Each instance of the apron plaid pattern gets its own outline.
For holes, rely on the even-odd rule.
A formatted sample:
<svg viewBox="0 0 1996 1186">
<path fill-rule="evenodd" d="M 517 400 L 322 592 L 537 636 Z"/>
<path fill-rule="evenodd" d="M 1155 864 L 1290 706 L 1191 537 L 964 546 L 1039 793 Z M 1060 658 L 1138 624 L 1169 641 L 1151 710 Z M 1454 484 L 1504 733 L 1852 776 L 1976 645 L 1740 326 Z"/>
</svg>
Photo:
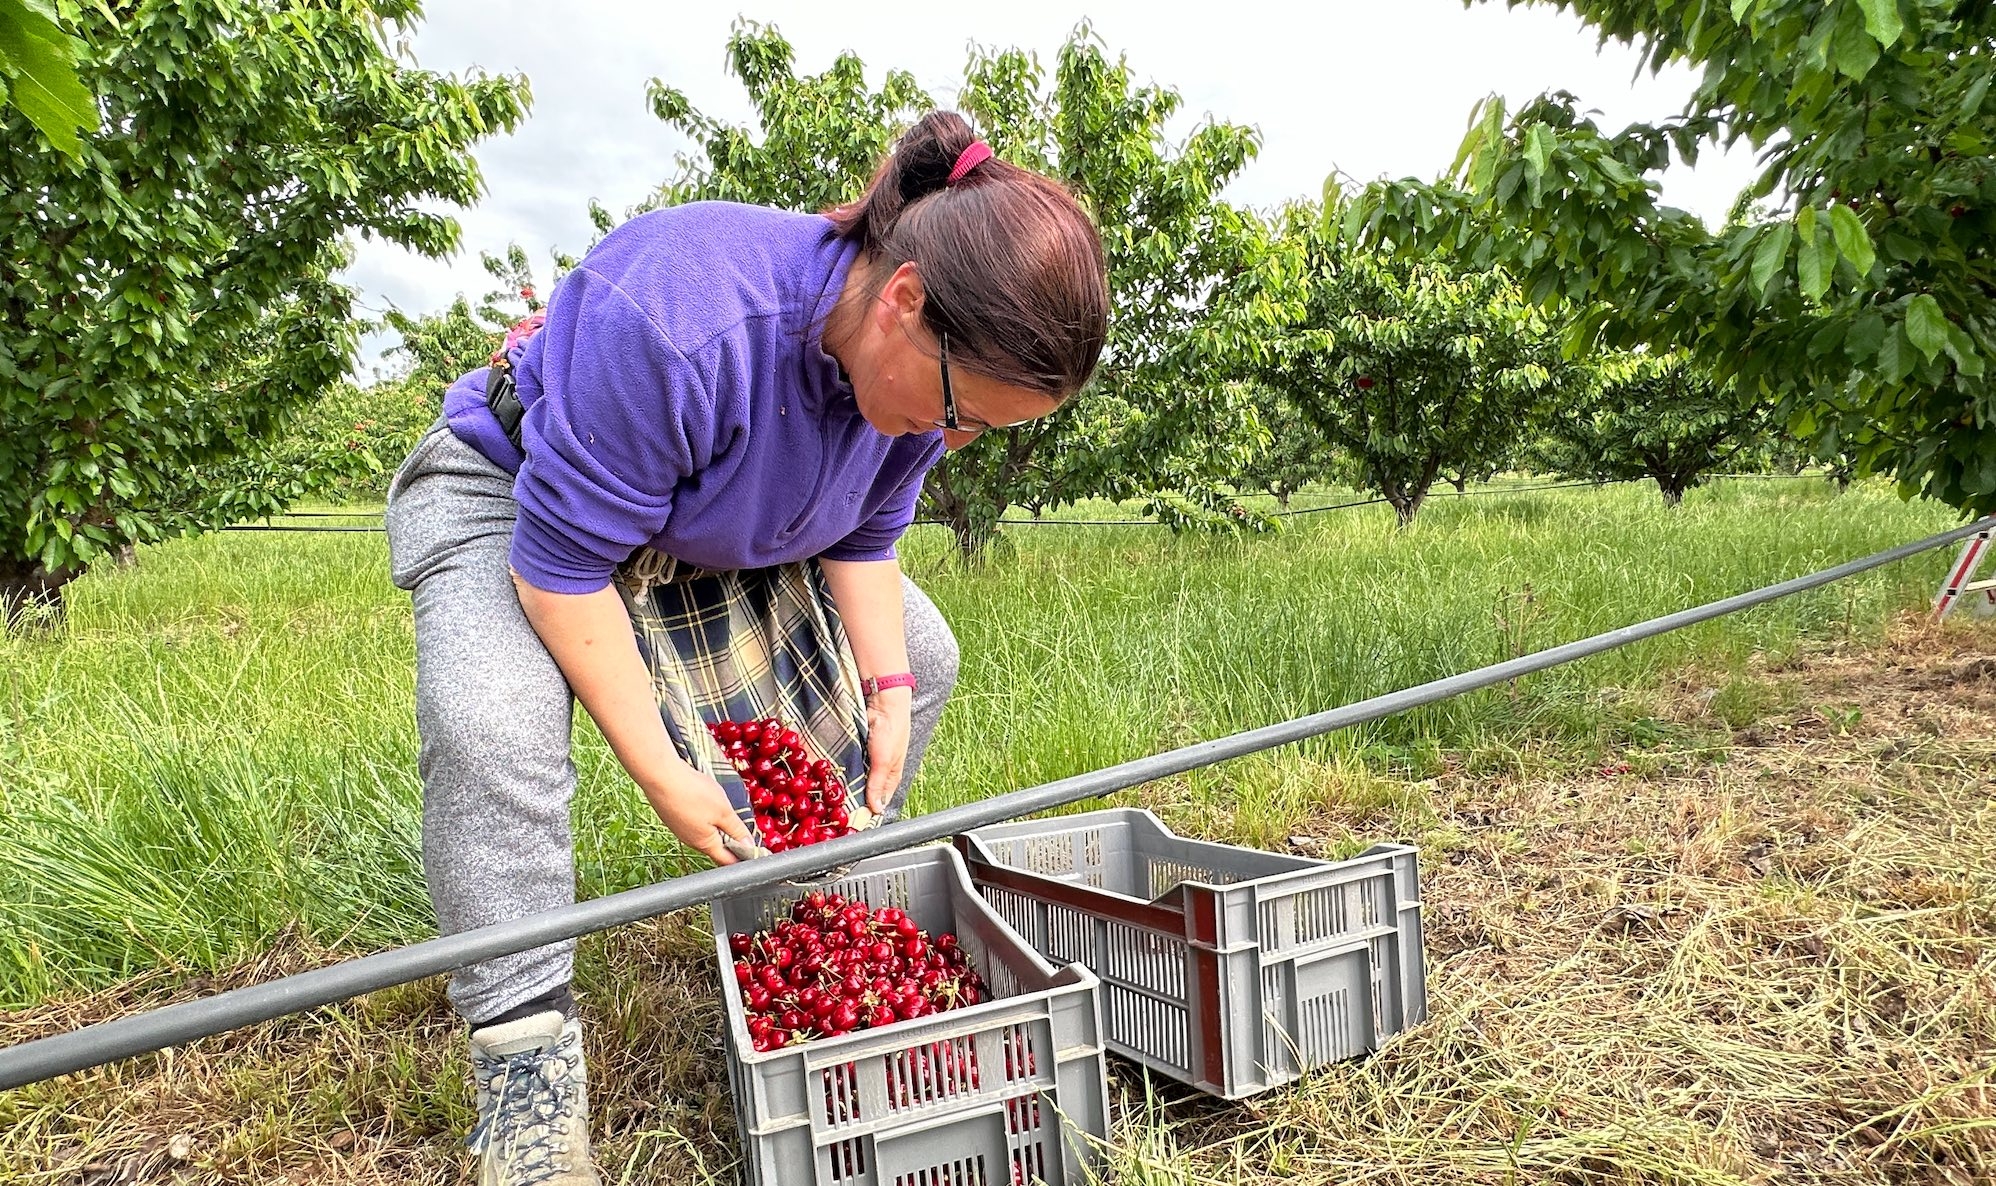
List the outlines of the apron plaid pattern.
<svg viewBox="0 0 1996 1186">
<path fill-rule="evenodd" d="M 645 548 L 618 570 L 616 583 L 629 611 L 667 731 L 682 758 L 717 780 L 753 836 L 755 827 L 744 783 L 706 729 L 711 721 L 778 717 L 801 734 L 812 757 L 830 759 L 846 783 L 849 809 L 863 805 L 867 772 L 865 707 L 856 664 L 816 561 L 745 571 L 707 572 L 684 565 L 654 549 Z"/>
</svg>

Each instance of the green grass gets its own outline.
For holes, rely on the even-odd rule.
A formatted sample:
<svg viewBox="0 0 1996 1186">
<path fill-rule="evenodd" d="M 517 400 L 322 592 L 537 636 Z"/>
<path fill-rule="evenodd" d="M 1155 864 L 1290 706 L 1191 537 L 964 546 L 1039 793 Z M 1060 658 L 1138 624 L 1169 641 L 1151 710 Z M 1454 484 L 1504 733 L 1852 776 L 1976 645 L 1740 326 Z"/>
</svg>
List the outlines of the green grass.
<svg viewBox="0 0 1996 1186">
<path fill-rule="evenodd" d="M 0 641 L 0 1009 L 154 970 L 208 970 L 245 958 L 293 923 L 316 943 L 359 949 L 422 938 L 431 926 L 421 885 L 408 601 L 388 583 L 381 536 L 225 534 L 148 550 L 134 570 L 94 573 L 73 586 L 67 632 Z M 907 565 L 954 623 L 965 653 L 960 684 L 916 796 L 929 810 L 1341 704 L 1821 568 L 1950 526 L 1948 512 L 1861 489 L 1839 498 L 1815 481 L 1733 482 L 1696 492 L 1672 513 L 1646 488 L 1509 493 L 1432 502 L 1404 533 L 1381 507 L 1295 518 L 1281 536 L 1240 540 L 1172 537 L 1156 528 L 1016 527 L 996 564 L 973 573 L 954 568 L 941 530 L 918 528 L 905 547 Z M 1367 790 L 1367 773 L 1388 766 L 1418 775 L 1450 753 L 1500 765 L 1547 737 L 1582 755 L 1647 727 L 1603 712 L 1615 696 L 1691 659 L 1724 668 L 1816 636 L 1875 633 L 1892 611 L 1929 597 L 1947 559 L 1938 553 L 1834 587 L 1295 749 L 1188 778 L 1175 802 L 1221 806 L 1254 833 L 1294 814 L 1297 763 L 1335 772 L 1349 789 L 1395 811 L 1391 788 Z M 584 892 L 593 895 L 674 875 L 690 865 L 589 729 L 579 730 L 578 863 Z M 1735 716 L 1759 710 L 1742 689 L 1715 710 Z"/>
</svg>

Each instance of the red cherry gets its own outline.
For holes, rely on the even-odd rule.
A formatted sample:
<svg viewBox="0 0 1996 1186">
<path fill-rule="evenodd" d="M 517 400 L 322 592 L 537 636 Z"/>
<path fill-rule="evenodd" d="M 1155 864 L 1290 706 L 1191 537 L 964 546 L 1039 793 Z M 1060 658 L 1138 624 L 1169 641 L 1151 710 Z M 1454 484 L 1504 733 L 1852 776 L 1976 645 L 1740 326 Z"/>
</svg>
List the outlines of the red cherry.
<svg viewBox="0 0 1996 1186">
<path fill-rule="evenodd" d="M 1365 375 L 1359 375 L 1355 381 L 1355 386 L 1361 390 L 1369 390 L 1375 385 L 1375 381 L 1369 376 Z"/>
</svg>

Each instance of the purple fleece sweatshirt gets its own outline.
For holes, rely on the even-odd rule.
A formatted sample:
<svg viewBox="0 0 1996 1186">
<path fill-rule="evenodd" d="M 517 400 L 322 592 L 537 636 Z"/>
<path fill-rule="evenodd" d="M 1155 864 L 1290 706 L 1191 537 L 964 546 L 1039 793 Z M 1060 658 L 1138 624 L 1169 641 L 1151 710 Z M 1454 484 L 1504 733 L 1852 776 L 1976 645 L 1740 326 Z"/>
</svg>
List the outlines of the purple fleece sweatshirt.
<svg viewBox="0 0 1996 1186">
<path fill-rule="evenodd" d="M 940 433 L 889 438 L 863 420 L 836 361 L 822 350 L 819 330 L 840 293 L 858 248 L 837 238 L 824 217 L 725 203 L 696 203 L 643 214 L 614 229 L 553 291 L 544 328 L 514 351 L 525 457 L 507 441 L 486 406 L 484 369 L 460 377 L 446 395 L 445 414 L 457 435 L 515 475 L 519 513 L 511 550 L 512 567 L 532 586 L 555 593 L 587 593 L 605 587 L 617 565 L 645 545 L 706 570 L 750 569 L 822 557 L 838 560 L 887 560 L 911 520 L 924 474 L 943 453 Z"/>
</svg>

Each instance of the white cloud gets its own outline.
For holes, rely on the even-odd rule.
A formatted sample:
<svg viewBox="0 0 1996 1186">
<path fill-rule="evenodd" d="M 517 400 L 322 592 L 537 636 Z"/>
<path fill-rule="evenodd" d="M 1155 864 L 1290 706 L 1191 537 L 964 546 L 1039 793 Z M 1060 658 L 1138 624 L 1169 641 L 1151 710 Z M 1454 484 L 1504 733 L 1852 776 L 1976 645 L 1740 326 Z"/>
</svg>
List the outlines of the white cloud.
<svg viewBox="0 0 1996 1186">
<path fill-rule="evenodd" d="M 1694 84 L 1688 70 L 1638 76 L 1636 52 L 1616 43 L 1597 50 L 1595 35 L 1572 16 L 1545 8 L 1510 9 L 1491 1 L 1467 9 L 1457 0 L 1329 0 L 1308 6 L 1268 0 L 1191 4 L 1099 0 L 1084 10 L 1040 0 L 985 6 L 840 6 L 779 0 L 743 14 L 778 28 L 796 48 L 800 71 L 818 72 L 846 49 L 859 55 L 875 83 L 888 68 L 909 69 L 930 92 L 947 103 L 972 43 L 1035 50 L 1047 65 L 1084 15 L 1110 50 L 1125 54 L 1137 78 L 1177 89 L 1186 103 L 1176 134 L 1206 116 L 1260 127 L 1264 149 L 1228 192 L 1230 199 L 1262 207 L 1316 192 L 1333 167 L 1358 178 L 1434 175 L 1451 161 L 1473 103 L 1493 91 L 1515 104 L 1551 88 L 1573 91 L 1611 128 L 1678 112 Z M 619 212 L 649 194 L 688 144 L 651 115 L 643 97 L 647 79 L 661 76 L 709 114 L 744 123 L 751 113 L 739 83 L 723 73 L 724 44 L 736 13 L 719 7 L 582 0 L 553 5 L 512 0 L 432 0 L 410 43 L 416 61 L 430 70 L 525 73 L 535 94 L 532 112 L 520 130 L 476 149 L 489 192 L 476 208 L 455 212 L 464 229 L 461 252 L 449 260 L 425 260 L 383 243 L 363 243 L 348 276 L 369 309 L 436 310 L 460 291 L 476 297 L 490 287 L 477 256 L 519 241 L 543 267 L 551 247 L 579 250 L 593 235 L 585 211 L 592 198 Z M 1744 153 L 1734 153 L 1667 174 L 1664 196 L 1710 220 L 1720 218 L 1753 171 Z"/>
</svg>

